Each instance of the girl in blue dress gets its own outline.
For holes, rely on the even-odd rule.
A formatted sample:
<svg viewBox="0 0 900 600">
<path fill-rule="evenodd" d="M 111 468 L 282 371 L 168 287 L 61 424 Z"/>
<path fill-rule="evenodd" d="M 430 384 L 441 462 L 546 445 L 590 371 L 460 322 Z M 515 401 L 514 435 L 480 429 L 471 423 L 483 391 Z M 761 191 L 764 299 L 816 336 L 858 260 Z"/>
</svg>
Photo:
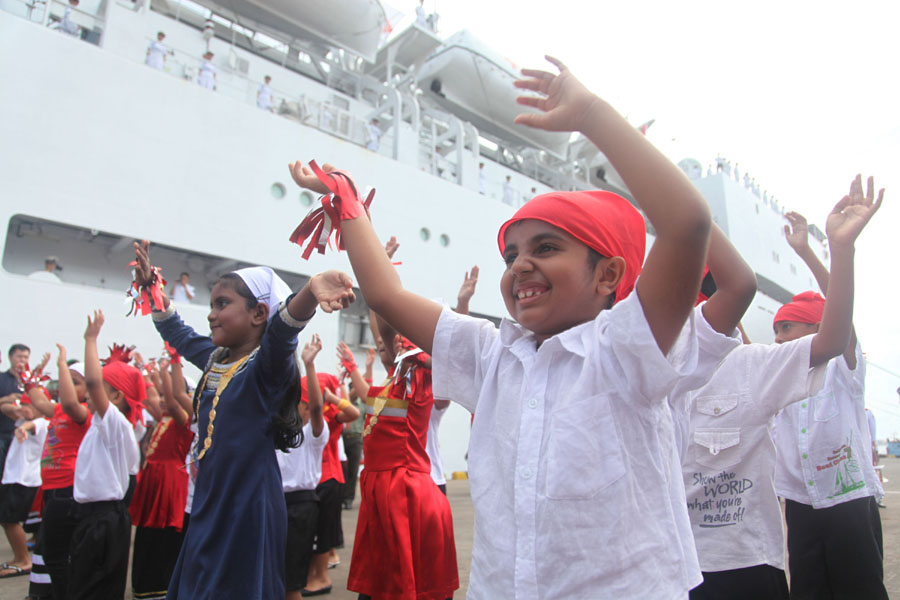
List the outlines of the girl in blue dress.
<svg viewBox="0 0 900 600">
<path fill-rule="evenodd" d="M 193 398 L 199 429 L 194 461 L 197 473 L 191 520 L 169 587 L 168 598 L 174 600 L 268 600 L 284 597 L 285 503 L 275 450 L 299 446 L 301 425 L 296 408 L 299 391 L 299 375 L 294 357 L 298 334 L 319 306 L 326 312 L 342 309 L 355 299 L 350 278 L 342 272 L 330 271 L 315 276 L 298 292 L 292 295 L 287 285 L 268 267 L 252 267 L 221 276 L 211 291 L 210 336 L 201 335 L 184 323 L 164 294 L 162 307 L 154 307 L 153 318 L 159 333 L 178 353 L 205 372 Z M 147 241 L 135 245 L 137 261 L 135 282 L 144 286 L 152 280 Z"/>
</svg>

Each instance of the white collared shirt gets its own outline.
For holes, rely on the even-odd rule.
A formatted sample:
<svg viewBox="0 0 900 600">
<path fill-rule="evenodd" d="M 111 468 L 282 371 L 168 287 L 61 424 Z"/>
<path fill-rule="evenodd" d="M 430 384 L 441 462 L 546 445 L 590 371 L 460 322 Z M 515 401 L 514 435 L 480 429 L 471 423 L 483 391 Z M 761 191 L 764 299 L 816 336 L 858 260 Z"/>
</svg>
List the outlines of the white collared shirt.
<svg viewBox="0 0 900 600">
<path fill-rule="evenodd" d="M 262 83 L 258 89 L 257 102 L 257 106 L 262 109 L 269 110 L 272 105 L 272 91 L 269 85 Z"/>
<path fill-rule="evenodd" d="M 799 401 L 820 389 L 824 380 L 825 367 L 809 369 L 812 335 L 794 341 L 776 345 L 755 344 L 743 345 L 733 350 L 705 386 L 688 395 L 687 412 L 682 414 L 689 419 L 687 446 L 683 458 L 683 479 L 694 537 L 702 571 L 722 571 L 766 564 L 784 570 L 784 542 L 781 510 L 774 487 L 775 447 L 770 434 L 770 425 L 776 413 L 788 404 Z"/>
<path fill-rule="evenodd" d="M 867 496 L 882 497 L 883 491 L 871 461 L 871 441 L 864 409 L 865 360 L 858 342 L 855 349 L 857 368 L 851 371 L 842 355 L 829 361 L 825 377 L 825 383 L 820 392 L 801 402 L 788 407 L 777 417 L 777 463 L 775 484 L 779 496 L 820 509 Z"/>
<path fill-rule="evenodd" d="M 38 487 L 42 484 L 40 463 L 44 444 L 47 436 L 49 421 L 44 418 L 33 419 L 35 430 L 22 441 L 15 438 L 11 440 L 2 475 L 2 484 L 17 484 L 27 487 Z M 17 427 L 23 424 L 25 420 L 20 420 L 16 422 Z"/>
<path fill-rule="evenodd" d="M 74 499 L 80 503 L 84 503 L 124 499 L 129 486 L 129 474 L 134 465 L 139 464 L 140 455 L 132 425 L 114 404 L 110 403 L 103 418 L 97 412 L 92 415 L 91 424 L 80 445 L 76 462 L 74 480 Z"/>
<path fill-rule="evenodd" d="M 322 467 L 322 454 L 330 435 L 327 424 L 323 425 L 323 429 L 318 437 L 313 436 L 312 425 L 309 421 L 303 427 L 303 442 L 299 448 L 290 448 L 287 453 L 276 450 L 276 457 L 281 472 L 284 492 L 290 492 L 302 490 L 315 490 L 321 477 Z"/>
<path fill-rule="evenodd" d="M 433 349 L 433 389 L 435 398 L 454 400 L 475 414 L 469 449 L 469 474 L 475 514 L 474 540 L 468 597 L 472 600 L 502 598 L 686 598 L 688 590 L 700 583 L 700 571 L 685 579 L 677 520 L 687 521 L 686 505 L 671 502 L 668 483 L 674 437 L 666 396 L 682 372 L 694 370 L 697 352 L 692 313 L 683 350 L 666 359 L 657 347 L 636 292 L 592 320 L 550 338 L 537 347 L 533 333 L 505 319 L 497 330 L 491 322 L 443 310 L 436 328 Z"/>
<path fill-rule="evenodd" d="M 146 64 L 156 69 L 164 69 L 166 57 L 170 50 L 163 44 L 156 40 L 149 42 L 148 51 L 145 61 Z"/>
</svg>

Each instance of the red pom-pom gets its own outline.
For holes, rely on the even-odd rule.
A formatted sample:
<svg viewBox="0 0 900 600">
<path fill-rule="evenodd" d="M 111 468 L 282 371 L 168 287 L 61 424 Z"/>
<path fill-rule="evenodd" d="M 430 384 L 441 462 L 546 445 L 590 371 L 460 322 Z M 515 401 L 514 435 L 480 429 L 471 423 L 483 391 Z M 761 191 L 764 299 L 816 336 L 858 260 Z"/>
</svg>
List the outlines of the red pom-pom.
<svg viewBox="0 0 900 600">
<path fill-rule="evenodd" d="M 104 366 L 112 362 L 123 362 L 127 364 L 131 362 L 133 358 L 133 354 L 135 347 L 134 345 L 126 347 L 124 344 L 114 344 L 109 348 L 110 354 L 106 359 L 101 359 L 101 362 Z"/>
<path fill-rule="evenodd" d="M 151 279 L 149 283 L 145 285 L 139 285 L 136 281 L 132 281 L 131 287 L 126 291 L 126 295 L 132 299 L 132 305 L 126 316 L 137 315 L 139 310 L 141 315 L 148 315 L 153 311 L 154 307 L 158 310 L 163 310 L 164 305 L 163 298 L 163 291 L 167 281 L 162 277 L 161 270 L 157 267 L 151 265 Z M 138 262 L 132 261 L 128 266 L 136 266 Z"/>
</svg>

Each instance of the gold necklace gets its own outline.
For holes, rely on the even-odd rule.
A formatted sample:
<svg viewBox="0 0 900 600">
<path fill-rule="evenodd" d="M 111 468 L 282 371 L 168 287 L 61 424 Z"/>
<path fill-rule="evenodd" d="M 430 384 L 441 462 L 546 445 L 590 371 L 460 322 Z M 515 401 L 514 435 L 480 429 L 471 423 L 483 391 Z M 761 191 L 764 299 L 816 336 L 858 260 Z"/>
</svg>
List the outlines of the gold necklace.
<svg viewBox="0 0 900 600">
<path fill-rule="evenodd" d="M 203 447 L 197 457 L 193 462 L 199 462 L 205 455 L 211 446 L 217 407 L 221 395 L 225 390 L 234 376 L 239 367 L 249 359 L 251 355 L 247 355 L 235 363 L 223 374 L 218 383 L 209 414 L 209 422 L 207 426 L 207 436 L 203 443 Z M 200 386 L 201 394 L 205 387 L 209 372 L 207 371 Z"/>
</svg>

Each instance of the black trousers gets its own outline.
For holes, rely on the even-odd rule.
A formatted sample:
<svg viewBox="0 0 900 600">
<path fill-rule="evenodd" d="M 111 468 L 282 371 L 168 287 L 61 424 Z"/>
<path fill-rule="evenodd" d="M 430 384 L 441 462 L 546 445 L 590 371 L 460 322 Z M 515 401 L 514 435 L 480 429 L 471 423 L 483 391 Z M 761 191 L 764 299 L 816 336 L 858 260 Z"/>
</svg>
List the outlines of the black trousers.
<svg viewBox="0 0 900 600">
<path fill-rule="evenodd" d="M 341 497 L 344 501 L 348 500 L 352 502 L 355 498 L 355 493 L 357 485 L 357 480 L 362 451 L 362 442 L 361 435 L 357 434 L 344 434 L 343 438 L 345 453 L 347 457 L 347 461 L 342 464 L 345 482 L 342 486 L 342 490 Z"/>
<path fill-rule="evenodd" d="M 78 505 L 73 498 L 73 487 L 43 491 L 43 511 L 40 538 L 46 570 L 51 578 L 51 584 L 54 598 L 63 599 L 67 598 L 69 560 L 69 555 L 72 537 L 78 521 L 76 512 Z"/>
<path fill-rule="evenodd" d="M 304 490 L 297 492 L 290 492 L 285 495 L 287 514 L 287 544 L 285 554 L 285 577 L 286 591 L 303 590 L 306 586 L 309 568 L 312 557 L 316 534 L 319 509 L 318 499 L 314 490 Z"/>
<path fill-rule="evenodd" d="M 69 579 L 67 600 L 122 600 L 125 593 L 129 551 L 131 540 L 131 523 L 129 513 L 123 500 L 82 504 L 78 506 L 79 521 L 73 534 L 70 549 Z"/>
<path fill-rule="evenodd" d="M 136 527 L 132 563 L 132 587 L 135 599 L 165 597 L 183 541 L 183 533 L 173 527 L 161 528 Z"/>
<path fill-rule="evenodd" d="M 787 500 L 785 516 L 787 525 L 789 564 L 791 579 L 790 599 L 795 600 L 887 600 L 888 596 L 883 583 L 883 554 L 881 520 L 874 497 L 865 497 L 822 509 L 814 509 L 808 505 Z"/>
<path fill-rule="evenodd" d="M 789 596 L 788 587 L 785 572 L 772 566 L 763 564 L 745 568 L 722 571 L 708 572 L 703 572 L 704 583 L 690 591 L 690 600 L 788 600 Z"/>
</svg>

